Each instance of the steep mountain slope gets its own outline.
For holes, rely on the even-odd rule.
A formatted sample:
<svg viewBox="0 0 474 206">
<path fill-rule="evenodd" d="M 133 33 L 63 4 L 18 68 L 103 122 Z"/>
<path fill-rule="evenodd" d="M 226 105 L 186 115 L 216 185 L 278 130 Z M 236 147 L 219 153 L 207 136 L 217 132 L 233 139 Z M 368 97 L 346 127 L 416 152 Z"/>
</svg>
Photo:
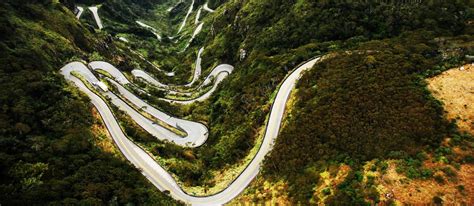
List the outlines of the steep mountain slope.
<svg viewBox="0 0 474 206">
<path fill-rule="evenodd" d="M 143 204 L 147 203 L 176 204 L 170 198 L 156 191 L 141 175 L 136 169 L 126 163 L 118 152 L 112 153 L 100 149 L 96 143 L 103 137 L 98 135 L 96 130 L 92 130 L 92 126 L 99 124 L 92 118 L 88 101 L 84 96 L 68 86 L 58 74 L 57 69 L 74 57 L 85 57 L 94 51 L 99 50 L 98 45 L 99 39 L 94 38 L 92 34 L 75 20 L 74 15 L 60 4 L 50 3 L 41 4 L 11 1 L 0 3 L 0 29 L 2 33 L 0 48 L 2 54 L 0 60 L 2 64 L 0 86 L 1 90 L 0 101 L 2 108 L 0 119 L 1 124 L 0 175 L 0 203 L 5 205 L 46 204 L 64 205 L 69 204 Z"/>
</svg>

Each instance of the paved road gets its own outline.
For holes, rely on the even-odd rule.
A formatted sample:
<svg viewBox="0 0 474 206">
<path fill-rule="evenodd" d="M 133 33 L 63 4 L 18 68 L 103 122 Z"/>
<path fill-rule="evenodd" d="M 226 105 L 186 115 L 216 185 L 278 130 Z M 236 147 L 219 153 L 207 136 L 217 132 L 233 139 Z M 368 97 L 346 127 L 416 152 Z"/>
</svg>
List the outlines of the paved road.
<svg viewBox="0 0 474 206">
<path fill-rule="evenodd" d="M 91 12 L 92 12 L 97 25 L 98 25 L 98 28 L 101 29 L 103 28 L 102 22 L 98 14 L 98 8 L 95 6 L 91 7 L 88 7 Z"/>
<path fill-rule="evenodd" d="M 132 70 L 132 73 L 135 77 L 143 79 L 147 82 L 155 86 L 168 90 L 168 93 L 175 95 L 186 96 L 190 96 L 194 93 L 200 90 L 214 81 L 212 88 L 204 94 L 196 98 L 187 100 L 177 100 L 173 99 L 161 98 L 160 99 L 171 103 L 182 104 L 190 104 L 208 99 L 217 88 L 220 83 L 234 70 L 233 66 L 226 64 L 221 64 L 214 68 L 211 72 L 197 88 L 192 92 L 184 92 L 172 91 L 170 86 L 163 84 L 157 80 L 147 73 L 141 70 Z M 90 62 L 89 65 L 90 67 L 95 70 L 101 69 L 107 72 L 118 82 L 123 85 L 131 84 L 129 80 L 115 67 L 109 63 L 100 61 Z M 201 73 L 200 60 L 199 57 L 197 61 L 196 67 L 192 81 L 184 86 L 189 87 L 198 79 Z"/>
<path fill-rule="evenodd" d="M 197 102 L 203 101 L 210 97 L 217 88 L 220 83 L 230 74 L 231 74 L 234 68 L 233 66 L 226 64 L 221 64 L 214 68 L 211 72 L 201 84 L 192 92 L 181 92 L 169 90 L 170 87 L 161 83 L 157 80 L 152 77 L 147 73 L 141 70 L 133 70 L 132 73 L 135 77 L 141 78 L 153 85 L 161 88 L 168 89 L 168 93 L 174 95 L 186 96 L 190 96 L 194 93 L 200 90 L 214 81 L 212 88 L 204 94 L 194 99 L 184 100 L 179 100 L 163 98 L 160 99 L 171 103 L 184 104 L 191 104 Z"/>
<path fill-rule="evenodd" d="M 187 100 L 175 100 L 162 98 L 161 100 L 166 101 L 172 103 L 181 104 L 188 105 L 186 104 L 191 104 L 197 102 L 203 101 L 209 98 L 217 88 L 220 83 L 229 75 L 232 73 L 234 67 L 230 65 L 226 64 L 221 64 L 212 70 L 212 71 L 207 77 L 204 81 L 197 89 L 198 92 L 202 87 L 203 87 L 209 84 L 214 80 L 214 83 L 211 89 L 204 94 L 196 98 Z M 188 95 L 188 96 L 192 95 L 192 92 L 188 93 L 179 93 L 182 95 Z"/>
<path fill-rule="evenodd" d="M 175 76 L 175 73 L 173 72 L 168 72 L 164 71 L 157 66 L 153 63 L 148 60 L 142 55 L 134 50 L 130 49 L 131 52 L 135 54 L 141 59 L 149 64 L 154 68 L 159 71 L 164 73 L 165 75 L 170 77 Z"/>
<path fill-rule="evenodd" d="M 156 29 L 140 21 L 136 21 L 137 24 L 145 28 L 150 30 L 157 38 L 160 42 L 162 39 L 162 37 L 161 36 Z"/>
<path fill-rule="evenodd" d="M 206 126 L 200 123 L 190 121 L 173 117 L 153 107 L 140 99 L 126 89 L 120 84 L 112 80 L 111 81 L 118 89 L 122 97 L 128 100 L 127 102 L 110 91 L 105 92 L 101 91 L 102 95 L 110 99 L 110 102 L 131 117 L 139 126 L 158 139 L 169 141 L 181 146 L 190 147 L 197 147 L 202 145 L 207 140 L 208 134 L 208 130 Z M 96 85 L 99 81 L 89 69 L 83 64 L 79 62 L 74 62 L 65 66 L 61 69 L 61 73 L 68 79 L 72 78 L 71 72 L 76 72 L 85 77 L 86 80 L 92 85 Z M 186 136 L 182 137 L 167 129 L 155 123 L 136 110 L 136 108 L 140 108 L 145 112 L 165 123 L 173 127 L 183 130 L 186 134 Z M 130 103 L 134 106 L 128 104 Z"/>
<path fill-rule="evenodd" d="M 78 11 L 79 11 L 76 16 L 77 19 L 81 19 L 80 18 L 84 10 L 84 8 L 79 6 L 77 6 Z"/>
<path fill-rule="evenodd" d="M 178 145 L 188 147 L 196 147 L 200 146 L 205 143 L 208 137 L 208 128 L 203 124 L 187 120 L 176 118 L 169 115 L 155 108 L 139 98 L 125 88 L 120 84 L 112 80 L 111 81 L 118 89 L 121 95 L 138 108 L 142 108 L 143 111 L 149 114 L 167 124 L 173 127 L 178 128 L 184 131 L 187 135 L 183 137 L 175 134 L 176 133 L 165 134 L 164 138 L 160 139 L 166 139 Z M 147 125 L 156 127 L 161 128 L 160 126 L 151 124 L 153 125 Z M 135 119 L 132 115 L 132 119 L 136 120 Z"/>
<path fill-rule="evenodd" d="M 198 25 L 195 29 L 192 35 L 192 36 L 186 45 L 181 52 L 183 52 L 189 47 L 191 43 L 194 39 L 201 31 L 203 27 L 204 23 L 202 23 Z"/>
<path fill-rule="evenodd" d="M 233 70 L 233 66 L 226 64 L 221 64 L 214 68 L 211 72 L 201 84 L 194 91 L 199 91 L 203 87 L 208 85 L 214 80 L 214 84 L 210 91 L 207 92 L 203 95 L 195 99 L 183 101 L 170 99 L 163 99 L 163 100 L 174 103 L 183 104 L 189 104 L 207 99 L 217 87 Z M 169 94 L 184 96 L 190 96 L 195 92 L 183 92 L 173 91 L 171 87 L 160 82 L 144 71 L 136 69 L 131 72 L 136 78 L 140 78 L 153 85 L 160 88 L 167 89 Z M 182 86 L 187 87 L 191 87 L 199 78 L 201 74 L 202 70 L 201 64 L 202 60 L 201 56 L 205 48 L 201 48 L 199 51 L 196 59 L 194 72 L 192 80 L 188 83 Z M 119 69 L 114 69 L 118 72 L 113 73 L 120 73 Z M 116 76 L 120 78 L 120 74 Z M 176 84 L 172 86 L 177 86 Z"/>
<path fill-rule="evenodd" d="M 92 61 L 94 62 L 90 62 L 89 65 L 93 70 L 103 70 L 105 71 L 114 77 L 114 79 L 120 83 L 120 84 L 125 85 L 130 83 L 130 81 L 126 78 L 124 74 L 114 66 L 107 62 L 101 61 Z"/>
<path fill-rule="evenodd" d="M 119 41 L 120 40 L 126 43 L 129 43 L 128 39 L 127 39 L 124 37 L 119 37 Z"/>
<path fill-rule="evenodd" d="M 203 7 L 205 8 L 203 9 L 211 13 L 215 12 L 215 10 L 209 8 L 208 6 L 208 2 L 206 2 Z"/>
<path fill-rule="evenodd" d="M 199 8 L 196 15 L 195 20 L 195 25 L 199 24 L 200 21 L 199 21 L 202 10 L 202 6 L 200 7 Z"/>
<path fill-rule="evenodd" d="M 190 14 L 192 13 L 195 1 L 193 0 L 192 1 L 192 2 L 186 15 L 177 33 L 179 34 L 182 30 L 183 29 Z"/>
<path fill-rule="evenodd" d="M 256 155 L 240 175 L 224 190 L 214 195 L 203 197 L 198 197 L 187 194 L 182 190 L 170 174 L 165 170 L 144 151 L 128 139 L 124 134 L 106 103 L 102 99 L 92 92 L 78 79 L 71 75 L 72 70 L 81 73 L 87 81 L 93 83 L 98 81 L 87 68 L 86 66 L 78 62 L 71 63 L 63 67 L 61 71 L 65 78 L 73 82 L 78 88 L 89 96 L 91 101 L 98 110 L 102 117 L 111 135 L 121 151 L 130 162 L 140 169 L 143 175 L 162 191 L 168 191 L 173 198 L 180 200 L 188 204 L 197 205 L 221 205 L 227 203 L 241 193 L 256 176 L 260 170 L 260 166 L 266 154 L 271 150 L 275 140 L 277 138 L 284 113 L 286 103 L 290 94 L 302 72 L 312 67 L 319 59 L 318 58 L 301 65 L 292 72 L 282 83 L 278 91 L 271 109 L 270 116 L 268 120 L 262 145 Z"/>
<path fill-rule="evenodd" d="M 202 60 L 201 56 L 204 50 L 204 47 L 203 47 L 199 49 L 196 60 L 195 65 L 194 73 L 193 75 L 193 79 L 187 84 L 184 86 L 188 87 L 192 86 L 199 77 L 201 74 L 202 69 L 201 62 L 202 64 Z"/>
<path fill-rule="evenodd" d="M 213 84 L 212 88 L 204 94 L 196 98 L 188 100 L 175 100 L 163 98 L 160 99 L 162 100 L 171 103 L 181 104 L 186 105 L 191 104 L 196 102 L 200 102 L 205 100 L 209 98 L 217 88 L 220 83 L 230 74 L 226 72 L 220 72 L 215 79 L 215 84 Z"/>
</svg>

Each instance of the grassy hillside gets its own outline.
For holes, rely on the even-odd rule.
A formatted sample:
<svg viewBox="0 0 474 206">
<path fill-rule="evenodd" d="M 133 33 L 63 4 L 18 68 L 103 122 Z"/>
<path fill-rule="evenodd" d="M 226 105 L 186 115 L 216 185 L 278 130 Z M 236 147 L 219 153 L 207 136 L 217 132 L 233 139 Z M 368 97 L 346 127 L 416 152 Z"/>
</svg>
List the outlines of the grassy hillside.
<svg viewBox="0 0 474 206">
<path fill-rule="evenodd" d="M 173 200 L 158 191 L 132 166 L 119 156 L 104 151 L 94 144 L 98 136 L 91 128 L 96 121 L 91 115 L 88 99 L 67 83 L 57 72 L 64 64 L 76 58 L 86 58 L 94 51 L 100 51 L 101 38 L 96 38 L 76 20 L 71 12 L 58 3 L 30 3 L 9 1 L 0 3 L 0 50 L 2 54 L 0 61 L 3 66 L 0 70 L 0 104 L 2 108 L 0 115 L 0 204 L 11 205 L 51 204 L 55 205 L 76 204 L 94 205 L 107 204 L 177 204 Z"/>
</svg>

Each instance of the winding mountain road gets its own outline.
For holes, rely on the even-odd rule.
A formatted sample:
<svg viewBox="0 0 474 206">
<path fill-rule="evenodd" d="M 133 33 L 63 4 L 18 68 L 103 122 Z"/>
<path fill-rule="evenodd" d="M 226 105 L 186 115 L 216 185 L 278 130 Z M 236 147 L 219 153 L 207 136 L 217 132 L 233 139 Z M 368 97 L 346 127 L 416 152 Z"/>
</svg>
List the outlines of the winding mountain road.
<svg viewBox="0 0 474 206">
<path fill-rule="evenodd" d="M 84 79 L 93 85 L 99 81 L 85 65 L 79 62 L 74 62 L 62 67 L 61 72 L 67 80 L 72 82 L 91 99 L 92 104 L 97 108 L 104 121 L 106 126 L 117 145 L 126 158 L 141 171 L 144 176 L 162 191 L 168 191 L 171 196 L 188 204 L 197 205 L 221 205 L 227 203 L 241 193 L 256 176 L 260 170 L 260 166 L 266 154 L 271 150 L 275 140 L 277 138 L 284 113 L 286 103 L 290 94 L 302 72 L 311 68 L 320 58 L 316 58 L 305 63 L 298 67 L 290 74 L 285 78 L 278 91 L 271 109 L 269 118 L 266 127 L 263 142 L 256 155 L 250 163 L 234 181 L 225 189 L 217 194 L 201 197 L 190 195 L 184 192 L 170 174 L 155 161 L 142 149 L 128 139 L 120 127 L 112 112 L 105 101 L 95 93 L 90 90 L 81 80 L 72 75 L 72 71 L 78 73 L 84 77 Z M 128 90 L 121 88 L 119 83 L 114 83 L 125 96 L 129 96 L 130 101 L 139 106 L 144 106 L 147 104 L 132 94 L 127 94 Z M 159 111 L 154 111 L 146 106 L 147 112 L 153 113 L 157 116 L 167 116 Z M 131 118 L 140 118 L 139 116 L 131 114 Z M 102 92 L 102 95 L 108 96 L 108 92 Z M 188 135 L 193 132 L 195 131 L 188 131 Z M 109 96 L 113 102 L 113 96 Z"/>
<path fill-rule="evenodd" d="M 199 90 L 214 81 L 213 87 L 207 92 L 201 96 L 197 98 L 189 100 L 179 100 L 162 98 L 162 100 L 172 103 L 185 104 L 190 104 L 198 101 L 202 101 L 210 97 L 210 96 L 220 83 L 229 75 L 233 72 L 234 67 L 228 64 L 221 64 L 214 68 L 210 73 L 199 86 L 194 90 Z M 183 92 L 173 91 L 171 87 L 162 83 L 154 78 L 149 74 L 142 70 L 135 69 L 131 72 L 134 77 L 145 80 L 147 82 L 155 86 L 160 88 L 167 89 L 169 94 L 176 95 L 186 96 L 190 96 L 195 92 Z M 201 74 L 202 70 L 201 64 L 202 60 L 201 56 L 205 48 L 201 48 L 198 52 L 195 64 L 194 74 L 192 80 L 188 83 L 181 87 L 191 87 L 199 78 Z M 122 75 L 120 71 L 111 65 L 106 63 L 102 66 L 106 66 L 110 69 L 115 71 L 110 72 L 116 79 L 121 79 L 123 75 Z M 172 86 L 178 86 L 177 84 Z M 91 65 L 93 68 L 95 67 Z M 113 68 L 109 67 L 112 66 Z"/>
<path fill-rule="evenodd" d="M 145 177 L 160 190 L 169 192 L 170 196 L 187 204 L 198 205 L 221 205 L 227 203 L 241 193 L 257 175 L 264 157 L 270 152 L 278 135 L 283 117 L 287 100 L 302 72 L 311 68 L 321 58 L 315 58 L 295 68 L 284 80 L 278 89 L 267 121 L 262 144 L 254 157 L 246 167 L 231 184 L 223 190 L 215 194 L 207 196 L 194 196 L 183 191 L 172 175 L 156 162 L 148 153 L 138 146 L 127 137 L 118 122 L 107 102 L 117 107 L 128 115 L 142 128 L 158 139 L 169 141 L 184 147 L 198 147 L 205 143 L 209 134 L 208 128 L 200 123 L 174 117 L 153 107 L 129 91 L 126 87 L 132 84 L 121 71 L 109 63 L 101 61 L 90 62 L 87 66 L 80 62 L 73 62 L 66 65 L 60 70 L 61 74 L 89 97 L 103 119 L 107 129 L 122 153 L 134 166 L 138 168 Z M 208 99 L 223 80 L 232 73 L 234 67 L 227 64 L 221 64 L 214 68 L 199 86 L 195 90 L 199 91 L 214 81 L 212 88 L 204 94 L 194 99 L 183 100 L 161 99 L 172 103 L 189 104 Z M 171 86 L 163 84 L 142 70 L 133 70 L 132 75 L 158 87 L 168 90 L 171 94 L 190 95 L 194 92 L 186 92 L 172 91 L 175 85 Z M 96 88 L 100 81 L 91 70 L 104 70 L 113 78 L 106 78 L 117 90 L 113 92 L 96 89 L 94 93 L 89 85 Z M 204 49 L 201 48 L 198 53 L 192 80 L 181 87 L 192 87 L 201 75 L 201 55 Z M 93 13 L 99 29 L 103 28 L 97 12 L 97 7 L 88 7 Z M 191 5 L 179 29 L 178 34 L 184 28 L 187 19 L 193 9 L 194 0 Z M 194 24 L 198 25 L 201 8 L 210 12 L 215 12 L 206 4 L 199 9 Z M 162 125 L 164 124 L 182 131 L 186 134 L 180 135 Z M 190 41 L 202 30 L 203 22 L 196 29 Z M 155 32 L 156 30 L 140 22 L 136 22 L 140 25 L 148 28 Z M 81 75 L 82 80 L 75 75 Z M 159 120 L 162 124 L 156 124 Z M 157 32 L 157 37 L 161 39 Z"/>
<path fill-rule="evenodd" d="M 169 94 L 183 96 L 190 96 L 204 87 L 213 82 L 215 82 L 210 90 L 198 97 L 191 99 L 182 100 L 165 98 L 160 98 L 161 100 L 166 101 L 171 103 L 182 104 L 191 104 L 196 102 L 203 101 L 210 97 L 217 87 L 227 76 L 231 74 L 234 68 L 230 65 L 226 64 L 221 64 L 214 68 L 210 73 L 204 80 L 197 88 L 190 92 L 186 92 L 174 91 L 171 86 L 163 84 L 144 71 L 136 69 L 131 71 L 132 75 L 136 78 L 142 79 L 151 84 L 157 87 L 167 90 Z M 89 63 L 89 67 L 95 70 L 104 70 L 113 77 L 115 81 L 116 81 L 123 85 L 132 84 L 118 68 L 107 62 L 101 61 L 94 61 Z M 202 69 L 201 64 L 202 60 L 201 55 L 205 48 L 201 48 L 198 53 L 195 64 L 196 65 L 193 76 L 191 82 L 181 86 L 188 88 L 192 86 L 199 78 L 201 74 Z M 172 85 L 175 87 L 179 87 L 179 85 Z"/>
<path fill-rule="evenodd" d="M 195 29 L 192 35 L 192 36 L 184 48 L 181 52 L 183 52 L 189 47 L 191 43 L 195 38 L 201 31 L 203 27 L 204 23 L 200 23 Z"/>
<path fill-rule="evenodd" d="M 139 126 L 158 139 L 169 141 L 181 146 L 190 147 L 197 147 L 203 144 L 207 140 L 208 134 L 208 130 L 206 126 L 200 123 L 190 121 L 173 117 L 156 109 L 143 101 L 130 92 L 121 85 L 113 80 L 110 81 L 118 88 L 120 95 L 128 101 L 126 101 L 110 91 L 102 91 L 101 94 L 110 100 L 110 102 L 131 117 Z M 85 65 L 80 62 L 74 62 L 65 66 L 61 69 L 61 73 L 68 79 L 72 78 L 71 72 L 75 72 L 81 75 L 92 85 L 96 85 L 100 81 Z M 173 127 L 183 130 L 187 135 L 183 137 L 157 124 L 153 121 L 141 114 L 136 108 L 140 108 L 140 109 L 161 121 Z M 96 65 L 96 61 L 93 65 Z"/>
</svg>

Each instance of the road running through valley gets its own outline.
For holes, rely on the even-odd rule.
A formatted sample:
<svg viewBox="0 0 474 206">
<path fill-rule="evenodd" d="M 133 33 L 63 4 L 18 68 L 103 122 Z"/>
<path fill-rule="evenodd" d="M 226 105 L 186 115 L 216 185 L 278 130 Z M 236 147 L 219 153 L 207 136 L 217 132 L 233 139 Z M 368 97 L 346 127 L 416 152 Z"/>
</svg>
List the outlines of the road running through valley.
<svg viewBox="0 0 474 206">
<path fill-rule="evenodd" d="M 286 103 L 290 94 L 302 72 L 311 68 L 320 58 L 315 58 L 299 66 L 291 73 L 286 77 L 280 86 L 271 108 L 270 115 L 266 127 L 263 141 L 256 155 L 249 164 L 233 182 L 226 188 L 222 191 L 213 195 L 201 197 L 191 195 L 184 192 L 170 174 L 162 167 L 150 156 L 144 150 L 128 139 L 120 127 L 118 122 L 108 105 L 102 98 L 92 91 L 79 79 L 71 73 L 75 72 L 84 77 L 85 80 L 92 85 L 96 85 L 99 81 L 89 69 L 83 63 L 75 62 L 68 64 L 61 69 L 61 73 L 65 78 L 73 83 L 91 99 L 92 104 L 96 107 L 104 121 L 107 128 L 120 150 L 129 161 L 139 169 L 146 178 L 162 191 L 167 191 L 174 198 L 187 204 L 198 205 L 221 205 L 227 203 L 243 191 L 256 176 L 260 170 L 260 166 L 266 154 L 270 151 L 279 132 L 285 109 Z M 134 104 L 143 106 L 147 104 L 132 94 L 128 94 L 132 96 L 128 99 Z M 147 112 L 152 113 L 156 112 L 155 116 L 162 116 L 167 114 L 160 114 L 160 111 L 155 111 L 147 106 Z M 127 93 L 127 90 L 119 87 L 120 92 Z M 101 92 L 102 95 L 108 95 L 108 92 Z M 141 118 L 136 115 L 130 116 L 133 118 Z M 195 131 L 188 130 L 188 135 Z M 116 86 L 122 86 L 117 81 Z M 114 96 L 108 96 L 113 100 Z M 166 137 L 172 139 L 177 137 Z"/>
</svg>

